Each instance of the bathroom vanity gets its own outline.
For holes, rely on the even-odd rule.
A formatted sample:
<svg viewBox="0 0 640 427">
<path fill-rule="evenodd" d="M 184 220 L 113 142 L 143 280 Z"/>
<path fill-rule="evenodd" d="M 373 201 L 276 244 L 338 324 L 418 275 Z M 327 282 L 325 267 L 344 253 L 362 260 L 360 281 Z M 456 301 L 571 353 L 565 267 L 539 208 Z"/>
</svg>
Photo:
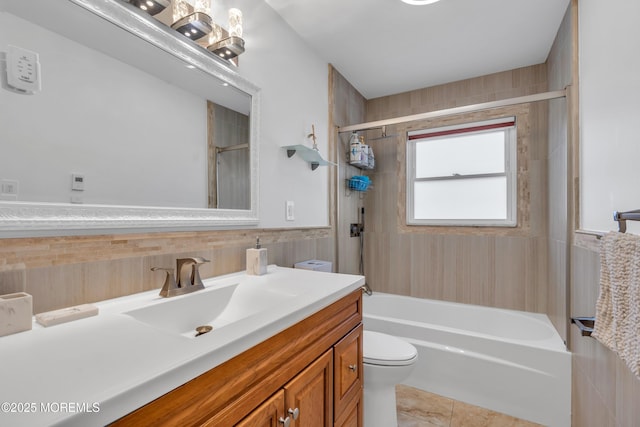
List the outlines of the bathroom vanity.
<svg viewBox="0 0 640 427">
<path fill-rule="evenodd" d="M 180 297 L 160 298 L 157 290 L 97 303 L 100 313 L 96 316 L 46 328 L 34 324 L 34 330 L 0 338 L 0 350 L 2 354 L 0 402 L 23 402 L 32 411 L 25 413 L 23 405 L 0 413 L 0 425 L 111 425 L 305 426 L 362 426 L 362 276 L 325 273 L 270 266 L 264 276 L 250 276 L 240 273 L 204 280 L 205 289 Z M 199 321 L 200 312 L 215 310 L 215 299 L 222 301 L 217 314 L 210 315 L 213 330 L 198 337 L 189 324 Z"/>
<path fill-rule="evenodd" d="M 288 419 L 291 426 L 355 426 L 361 417 L 362 369 L 362 319 L 361 290 L 356 290 L 324 309 L 265 341 L 117 421 L 113 426 L 152 425 L 265 426 L 286 425 Z"/>
</svg>

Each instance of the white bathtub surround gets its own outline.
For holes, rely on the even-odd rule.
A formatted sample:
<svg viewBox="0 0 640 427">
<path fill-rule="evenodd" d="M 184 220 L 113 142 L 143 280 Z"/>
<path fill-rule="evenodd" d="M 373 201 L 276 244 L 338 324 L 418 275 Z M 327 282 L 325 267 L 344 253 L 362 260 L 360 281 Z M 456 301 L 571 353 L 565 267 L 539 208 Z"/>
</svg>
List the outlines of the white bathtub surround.
<svg viewBox="0 0 640 427">
<path fill-rule="evenodd" d="M 379 293 L 374 293 L 372 297 L 364 296 L 364 329 L 382 332 L 405 339 L 418 349 L 418 361 L 413 372 L 404 384 L 437 394 L 552 427 L 569 427 L 571 423 L 571 355 L 547 316 L 540 314 L 431 300 Z"/>
<path fill-rule="evenodd" d="M 596 312 L 593 336 L 617 354 L 629 367 L 636 377 L 640 378 L 640 308 L 640 236 L 616 232 L 609 232 L 601 239 L 600 248 L 601 269 L 600 278 L 600 291 L 596 306 Z"/>
</svg>

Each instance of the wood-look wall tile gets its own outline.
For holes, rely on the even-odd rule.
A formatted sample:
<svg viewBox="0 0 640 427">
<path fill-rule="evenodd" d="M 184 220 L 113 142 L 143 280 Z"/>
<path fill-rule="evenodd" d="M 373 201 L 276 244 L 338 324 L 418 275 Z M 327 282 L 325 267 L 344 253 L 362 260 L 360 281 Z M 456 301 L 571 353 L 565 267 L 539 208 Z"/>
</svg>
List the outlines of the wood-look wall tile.
<svg viewBox="0 0 640 427">
<path fill-rule="evenodd" d="M 635 376 L 621 359 L 616 360 L 616 375 L 615 379 L 616 383 L 615 400 L 616 401 L 615 414 L 616 426 L 632 426 L 637 424 L 640 419 L 640 405 L 638 405 L 638 398 L 640 395 L 640 379 Z"/>
<path fill-rule="evenodd" d="M 72 264 L 74 265 L 56 266 L 28 269 L 26 272 L 26 292 L 33 296 L 33 310 L 34 314 L 90 302 L 86 299 L 84 281 L 84 270 L 82 264 Z"/>
<path fill-rule="evenodd" d="M 405 136 L 407 131 L 426 127 L 441 126 L 488 118 L 486 112 L 473 113 L 427 121 L 395 125 L 393 130 L 387 129 L 387 133 L 400 136 L 372 142 L 376 153 L 377 169 L 371 174 L 375 186 L 365 201 L 368 230 L 376 235 L 366 245 L 374 245 L 367 253 L 367 274 L 375 284 L 386 275 L 394 282 L 379 285 L 393 293 L 510 308 L 544 310 L 546 299 L 546 288 L 546 250 L 536 241 L 546 231 L 546 156 L 532 160 L 532 153 L 539 153 L 546 150 L 546 132 L 537 126 L 546 126 L 546 109 L 525 105 L 493 110 L 490 115 L 516 114 L 518 118 L 519 140 L 519 187 L 518 228 L 436 227 L 406 226 L 405 151 Z M 520 95 L 535 92 L 533 87 L 545 82 L 544 66 L 535 66 L 530 69 L 518 70 L 367 101 L 367 120 L 375 120 L 408 114 Z M 517 251 L 496 249 L 500 241 L 508 236 L 518 236 L 522 239 Z M 404 280 L 394 280 L 411 270 L 408 289 Z M 502 265 L 507 265 L 509 274 L 496 271 Z M 395 248 L 391 254 L 383 249 L 384 245 Z M 407 257 L 396 254 L 408 253 Z"/>
<path fill-rule="evenodd" d="M 16 270 L 4 271 L 0 271 L 0 295 L 4 295 L 12 293 L 20 292 L 24 292 L 26 288 L 26 273 L 24 269 L 14 269 Z"/>
<path fill-rule="evenodd" d="M 615 415 L 615 407 L 613 411 L 607 406 L 597 388 L 590 379 L 587 372 L 581 363 L 576 363 L 576 355 L 574 352 L 572 367 L 572 425 L 583 427 L 606 427 L 623 426 L 623 424 L 616 424 Z M 579 340 L 593 340 L 590 338 L 580 337 L 579 331 L 575 327 L 571 327 L 571 341 L 576 342 Z M 616 396 L 611 396 L 614 400 Z"/>
</svg>

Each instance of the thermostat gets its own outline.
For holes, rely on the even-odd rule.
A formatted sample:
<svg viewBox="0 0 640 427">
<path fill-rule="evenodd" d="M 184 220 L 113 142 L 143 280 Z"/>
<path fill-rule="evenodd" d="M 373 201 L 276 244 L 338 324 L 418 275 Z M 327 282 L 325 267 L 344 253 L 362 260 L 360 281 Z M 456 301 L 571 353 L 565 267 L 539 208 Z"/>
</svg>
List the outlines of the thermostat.
<svg viewBox="0 0 640 427">
<path fill-rule="evenodd" d="M 74 173 L 73 175 L 72 173 L 72 190 L 77 191 L 84 191 L 85 187 L 85 179 L 83 174 L 78 174 Z"/>
</svg>

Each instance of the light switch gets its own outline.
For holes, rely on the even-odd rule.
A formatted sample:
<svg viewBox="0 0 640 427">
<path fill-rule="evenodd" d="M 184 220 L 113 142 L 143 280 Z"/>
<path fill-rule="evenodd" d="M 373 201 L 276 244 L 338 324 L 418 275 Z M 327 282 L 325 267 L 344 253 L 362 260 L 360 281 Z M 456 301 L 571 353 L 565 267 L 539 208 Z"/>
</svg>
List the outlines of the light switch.
<svg viewBox="0 0 640 427">
<path fill-rule="evenodd" d="M 294 201 L 286 201 L 286 211 L 285 213 L 287 222 L 288 221 L 293 221 L 295 220 L 294 207 Z"/>
<path fill-rule="evenodd" d="M 0 181 L 0 193 L 4 194 L 5 195 L 17 195 L 18 193 L 18 185 L 19 185 L 17 180 L 4 180 Z"/>
<path fill-rule="evenodd" d="M 19 184 L 17 180 L 10 180 L 6 179 L 4 180 L 0 180 L 0 200 L 5 201 L 17 201 L 17 198 L 19 190 Z"/>
</svg>

